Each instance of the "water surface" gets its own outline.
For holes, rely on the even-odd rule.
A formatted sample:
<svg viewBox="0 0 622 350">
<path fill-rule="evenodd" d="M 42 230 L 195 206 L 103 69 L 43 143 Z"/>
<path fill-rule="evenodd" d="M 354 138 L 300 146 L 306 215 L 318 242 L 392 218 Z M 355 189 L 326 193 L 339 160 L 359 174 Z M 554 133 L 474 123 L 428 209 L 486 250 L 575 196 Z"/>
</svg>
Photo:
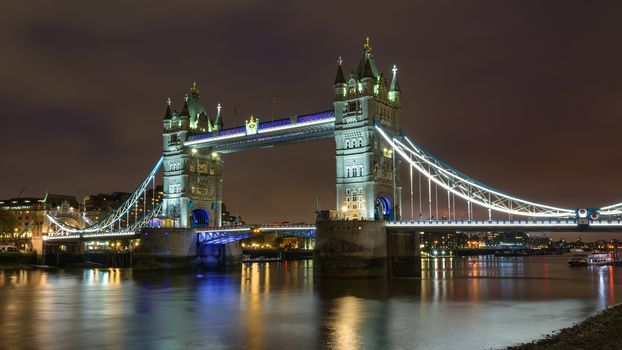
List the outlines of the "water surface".
<svg viewBox="0 0 622 350">
<path fill-rule="evenodd" d="M 579 321 L 605 307 L 622 301 L 622 269 L 618 267 L 569 268 L 564 257 L 537 257 L 515 258 L 472 257 L 468 258 L 439 258 L 425 262 L 421 278 L 314 281 L 312 261 L 254 264 L 229 273 L 182 274 L 169 272 L 140 272 L 124 269 L 63 270 L 51 272 L 34 270 L 0 271 L 0 348 L 64 349 L 68 348 L 161 349 L 312 349 L 323 348 L 346 349 L 404 349 L 475 349 L 498 348 L 533 339 Z"/>
</svg>

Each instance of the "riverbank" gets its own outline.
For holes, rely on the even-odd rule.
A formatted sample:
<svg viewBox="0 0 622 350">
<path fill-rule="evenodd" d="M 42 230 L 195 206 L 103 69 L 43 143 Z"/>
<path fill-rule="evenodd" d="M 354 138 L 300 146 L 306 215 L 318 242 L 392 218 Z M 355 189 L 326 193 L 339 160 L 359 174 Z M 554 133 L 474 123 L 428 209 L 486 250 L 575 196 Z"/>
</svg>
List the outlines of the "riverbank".
<svg viewBox="0 0 622 350">
<path fill-rule="evenodd" d="M 557 349 L 561 350 L 572 349 L 622 349 L 622 304 L 610 307 L 578 324 L 561 330 L 540 340 L 515 346 L 509 347 L 508 350 L 549 350 Z"/>
<path fill-rule="evenodd" d="M 35 264 L 37 262 L 37 258 L 35 253 L 9 252 L 0 252 L 0 269 L 12 270 L 17 269 L 29 269 L 31 264 Z"/>
</svg>

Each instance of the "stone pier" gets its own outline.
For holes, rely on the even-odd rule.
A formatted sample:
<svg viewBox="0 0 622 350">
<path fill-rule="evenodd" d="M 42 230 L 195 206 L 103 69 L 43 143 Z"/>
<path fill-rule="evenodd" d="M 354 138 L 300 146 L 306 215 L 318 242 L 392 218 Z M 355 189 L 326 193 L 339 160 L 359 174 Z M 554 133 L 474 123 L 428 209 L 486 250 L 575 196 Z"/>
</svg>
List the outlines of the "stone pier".
<svg viewBox="0 0 622 350">
<path fill-rule="evenodd" d="M 140 246 L 135 252 L 135 267 L 139 269 L 178 268 L 223 267 L 240 264 L 242 255 L 239 242 L 233 242 L 221 245 L 206 246 L 199 244 L 197 235 L 193 229 L 171 228 L 145 228 L 140 233 Z"/>
<path fill-rule="evenodd" d="M 421 268 L 420 233 L 416 232 L 412 232 L 394 231 L 387 228 L 387 253 L 389 272 L 391 276 L 402 277 L 421 277 Z"/>
<path fill-rule="evenodd" d="M 42 251 L 41 258 L 37 258 L 38 261 L 46 265 L 60 266 L 64 266 L 68 264 L 74 264 L 83 262 L 84 258 L 85 245 L 83 241 L 63 242 L 59 241 L 53 242 L 48 242 L 42 245 Z"/>
<path fill-rule="evenodd" d="M 404 232 L 388 232 L 383 222 L 371 221 L 328 221 L 317 223 L 316 242 L 314 253 L 314 275 L 321 278 L 369 278 L 393 276 L 410 276 L 419 277 L 421 269 L 419 242 L 419 234 Z"/>
</svg>

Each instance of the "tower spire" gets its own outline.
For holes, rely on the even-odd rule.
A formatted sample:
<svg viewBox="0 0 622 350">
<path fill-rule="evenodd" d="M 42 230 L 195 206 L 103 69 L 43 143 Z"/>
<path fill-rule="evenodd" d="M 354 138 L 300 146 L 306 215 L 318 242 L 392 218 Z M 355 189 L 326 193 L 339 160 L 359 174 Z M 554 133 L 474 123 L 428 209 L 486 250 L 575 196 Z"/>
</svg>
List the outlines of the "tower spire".
<svg viewBox="0 0 622 350">
<path fill-rule="evenodd" d="M 390 101 L 399 103 L 400 97 L 400 89 L 397 76 L 397 70 L 398 70 L 396 65 L 394 65 L 392 71 L 393 74 L 391 83 L 390 88 L 388 94 L 388 98 Z"/>
<path fill-rule="evenodd" d="M 370 41 L 369 36 L 367 36 L 363 45 L 363 49 L 364 53 L 370 53 L 372 52 L 372 48 L 370 44 Z"/>
<path fill-rule="evenodd" d="M 399 92 L 400 90 L 398 81 L 397 76 L 397 72 L 398 70 L 396 65 L 394 65 L 392 69 L 393 77 L 392 75 L 392 80 L 390 88 L 390 91 L 395 91 Z"/>
<path fill-rule="evenodd" d="M 336 85 L 339 84 L 344 84 L 346 83 L 344 75 L 342 68 L 342 61 L 341 55 L 338 59 L 337 64 L 338 62 L 338 67 L 336 75 L 334 84 Z"/>
<path fill-rule="evenodd" d="M 164 119 L 169 119 L 172 117 L 171 104 L 172 102 L 170 97 L 168 97 L 166 103 L 167 105 L 165 113 Z"/>
<path fill-rule="evenodd" d="M 222 118 L 221 113 L 221 105 L 222 104 L 218 103 L 217 108 L 217 114 L 215 122 L 215 127 L 217 131 L 218 131 L 222 130 L 223 126 Z"/>
<path fill-rule="evenodd" d="M 363 46 L 363 51 L 362 56 L 359 62 L 356 70 L 357 78 L 361 79 L 365 77 L 371 77 L 376 78 L 380 76 L 380 73 L 375 64 L 370 43 L 369 37 L 366 37 Z M 369 67 L 366 66 L 369 64 Z"/>
<path fill-rule="evenodd" d="M 193 82 L 193 84 L 191 88 L 190 89 L 190 93 L 194 94 L 199 95 L 199 92 L 196 82 Z"/>
<path fill-rule="evenodd" d="M 184 98 L 184 106 L 183 106 L 181 115 L 190 117 L 190 114 L 188 104 L 189 97 L 187 93 Z"/>
</svg>

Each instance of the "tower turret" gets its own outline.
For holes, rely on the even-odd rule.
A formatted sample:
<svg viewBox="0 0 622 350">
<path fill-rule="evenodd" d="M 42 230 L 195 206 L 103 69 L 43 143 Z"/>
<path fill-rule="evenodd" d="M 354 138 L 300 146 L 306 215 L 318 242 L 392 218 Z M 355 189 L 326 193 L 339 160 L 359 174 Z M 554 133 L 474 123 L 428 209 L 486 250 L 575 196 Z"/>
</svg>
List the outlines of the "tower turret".
<svg viewBox="0 0 622 350">
<path fill-rule="evenodd" d="M 201 101 L 199 91 L 196 82 L 194 82 L 189 92 L 186 96 L 186 103 L 184 106 L 184 110 L 181 114 L 186 113 L 190 118 L 190 131 L 201 133 L 203 128 L 199 126 L 199 117 L 203 114 L 209 119 L 207 111 Z"/>
<path fill-rule="evenodd" d="M 221 113 L 221 105 L 219 102 L 217 105 L 217 114 L 216 119 L 214 125 L 214 131 L 218 131 L 222 130 L 223 126 L 223 123 Z"/>
<path fill-rule="evenodd" d="M 167 103 L 166 112 L 165 110 L 164 120 L 170 120 L 172 117 L 171 104 L 172 102 L 170 98 L 167 98 L 166 105 Z"/>
<path fill-rule="evenodd" d="M 347 86 L 342 68 L 342 59 L 343 58 L 339 57 L 337 62 L 338 66 L 334 84 L 333 83 L 334 89 L 335 99 L 341 99 L 345 97 L 346 93 L 346 86 Z"/>
<path fill-rule="evenodd" d="M 190 117 L 189 107 L 188 105 L 188 101 L 189 97 L 187 93 L 184 98 L 184 106 L 183 104 L 181 115 L 183 116 Z"/>
<path fill-rule="evenodd" d="M 401 93 L 398 81 L 397 74 L 397 69 L 396 65 L 394 65 L 392 71 L 393 75 L 390 88 L 388 93 L 388 97 L 389 101 L 394 102 L 399 104 L 400 100 L 400 93 Z"/>
<path fill-rule="evenodd" d="M 377 78 L 380 74 L 376 66 L 372 52 L 372 49 L 370 43 L 369 37 L 367 37 L 363 45 L 363 51 L 362 56 L 358 64 L 356 71 L 358 78 L 361 79 L 366 76 Z M 370 67 L 366 67 L 368 63 Z M 369 72 L 365 71 L 369 69 Z"/>
</svg>

